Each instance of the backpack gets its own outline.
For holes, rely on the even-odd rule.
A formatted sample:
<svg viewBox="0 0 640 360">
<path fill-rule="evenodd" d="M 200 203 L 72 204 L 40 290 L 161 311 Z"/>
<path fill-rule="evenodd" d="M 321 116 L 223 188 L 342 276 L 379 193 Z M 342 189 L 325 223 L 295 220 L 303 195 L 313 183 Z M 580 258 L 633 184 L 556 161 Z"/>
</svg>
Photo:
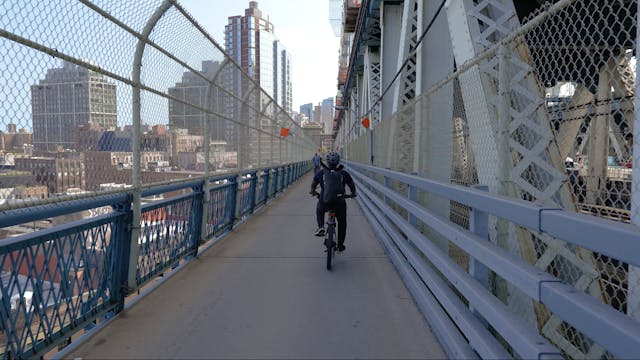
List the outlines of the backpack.
<svg viewBox="0 0 640 360">
<path fill-rule="evenodd" d="M 334 203 L 345 194 L 344 182 L 343 181 L 344 174 L 342 169 L 338 170 L 325 168 L 323 171 L 323 199 L 322 199 L 324 203 Z"/>
</svg>

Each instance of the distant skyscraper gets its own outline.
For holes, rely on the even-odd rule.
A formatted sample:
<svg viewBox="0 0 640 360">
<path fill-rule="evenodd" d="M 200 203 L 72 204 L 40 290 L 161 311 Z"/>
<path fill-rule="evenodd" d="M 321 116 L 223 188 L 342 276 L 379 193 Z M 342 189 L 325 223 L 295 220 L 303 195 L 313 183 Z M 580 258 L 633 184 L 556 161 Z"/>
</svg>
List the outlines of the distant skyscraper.
<svg viewBox="0 0 640 360">
<path fill-rule="evenodd" d="M 275 98 L 277 104 L 281 106 L 288 114 L 292 115 L 292 93 L 290 71 L 290 59 L 289 52 L 282 46 L 280 42 L 276 40 L 274 43 L 274 81 L 276 85 Z"/>
<path fill-rule="evenodd" d="M 306 116 L 309 121 L 312 121 L 313 119 L 313 109 L 314 107 L 312 103 L 308 103 L 308 104 L 301 105 L 299 110 L 300 114 L 302 114 Z"/>
<path fill-rule="evenodd" d="M 276 38 L 273 25 L 269 20 L 264 18 L 257 1 L 249 1 L 249 8 L 245 9 L 244 16 L 233 16 L 228 18 L 228 23 L 225 27 L 225 50 L 241 67 L 251 78 L 257 82 L 267 95 L 271 97 L 290 114 L 292 113 L 291 104 L 292 95 L 291 87 L 289 54 L 281 43 Z M 227 141 L 231 150 L 239 150 L 239 144 L 253 146 L 258 140 L 259 133 L 240 128 L 231 123 L 227 130 Z M 237 71 L 230 67 L 225 74 L 228 87 L 239 95 L 243 95 L 250 89 L 250 83 Z M 228 99 L 226 106 L 227 114 L 233 118 L 250 120 L 259 117 L 233 99 Z M 255 101 L 257 106 L 265 101 L 256 95 L 251 101 Z M 262 129 L 272 125 L 268 123 L 260 123 Z M 240 162 L 253 162 L 253 159 L 239 159 Z M 265 143 L 271 139 L 264 139 Z"/>
<path fill-rule="evenodd" d="M 321 106 L 320 122 L 324 129 L 324 134 L 331 134 L 333 129 L 334 105 L 334 98 L 327 98 L 322 101 Z"/>
<path fill-rule="evenodd" d="M 79 125 L 90 123 L 97 124 L 106 129 L 115 128 L 117 124 L 116 93 L 116 85 L 100 74 L 64 61 L 62 68 L 54 68 L 47 71 L 44 80 L 40 80 L 38 84 L 31 86 L 33 133 L 34 147 L 39 150 L 54 151 L 60 148 L 69 149 L 75 149 L 75 132 Z"/>
<path fill-rule="evenodd" d="M 210 87 L 209 82 L 205 79 L 212 79 L 220 67 L 220 63 L 216 61 L 203 61 L 200 75 L 190 72 L 183 73 L 182 81 L 176 84 L 176 86 L 168 89 L 171 96 L 202 108 L 208 107 L 216 113 L 222 113 L 222 94 L 220 94 L 217 87 Z M 206 113 L 194 107 L 172 99 L 169 102 L 169 125 L 172 130 L 180 128 L 188 130 L 190 135 L 204 135 L 204 122 L 207 117 Z M 225 140 L 225 121 L 209 114 L 208 116 L 210 123 L 210 138 L 216 140 Z M 207 93 L 210 97 L 207 103 Z"/>
</svg>

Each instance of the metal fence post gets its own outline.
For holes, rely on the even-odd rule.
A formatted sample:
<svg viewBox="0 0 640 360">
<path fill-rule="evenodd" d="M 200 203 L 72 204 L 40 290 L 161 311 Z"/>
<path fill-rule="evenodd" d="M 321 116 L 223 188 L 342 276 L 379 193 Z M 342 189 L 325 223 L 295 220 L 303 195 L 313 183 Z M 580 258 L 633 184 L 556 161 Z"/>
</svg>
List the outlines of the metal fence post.
<svg viewBox="0 0 640 360">
<path fill-rule="evenodd" d="M 266 175 L 265 182 L 266 191 L 265 194 L 265 203 L 266 205 L 267 201 L 270 197 L 271 193 L 272 179 L 271 168 L 266 168 L 265 171 L 265 177 Z"/>
<path fill-rule="evenodd" d="M 209 181 L 206 178 L 200 185 L 192 187 L 192 191 L 197 194 L 194 198 L 192 202 L 191 212 L 190 217 L 190 222 L 192 223 L 193 239 L 193 256 L 197 256 L 198 247 L 202 238 L 203 230 L 203 215 L 206 211 L 204 209 L 205 205 L 203 201 L 204 195 L 205 183 Z"/>
<path fill-rule="evenodd" d="M 633 139 L 632 150 L 632 166 L 634 170 L 632 173 L 632 185 L 630 211 L 631 209 L 630 219 L 632 224 L 640 226 L 640 173 L 638 170 L 640 167 L 640 81 L 636 79 L 634 91 L 634 117 L 632 139 Z M 640 319 L 640 267 L 630 265 L 628 271 L 628 281 L 627 313 L 636 319 Z M 636 49 L 640 44 L 640 26 L 636 26 Z M 640 20 L 640 7 L 638 7 L 637 14 L 635 14 L 636 20 Z M 636 62 L 636 76 L 637 78 L 637 72 L 640 68 L 640 62 Z"/>
<path fill-rule="evenodd" d="M 277 167 L 272 169 L 273 173 L 273 178 L 272 182 L 273 188 L 272 197 L 275 197 L 278 190 L 278 169 Z"/>
<path fill-rule="evenodd" d="M 266 204 L 269 194 L 269 185 L 270 171 L 269 169 L 265 169 L 264 168 L 262 178 L 263 176 L 263 185 L 261 197 L 264 199 L 264 203 Z"/>
<path fill-rule="evenodd" d="M 132 196 L 129 196 L 126 202 L 119 203 L 114 205 L 114 210 L 121 211 L 126 215 L 119 217 L 115 223 L 115 228 L 112 234 L 112 240 L 114 245 L 113 254 L 113 259 L 110 271 L 113 275 L 111 282 L 110 291 L 114 295 L 111 301 L 117 303 L 114 313 L 118 313 L 124 309 L 124 300 L 128 293 L 128 283 L 130 260 L 130 253 L 132 238 L 132 228 L 131 223 L 133 219 L 132 204 Z"/>
<path fill-rule="evenodd" d="M 238 218 L 237 214 L 239 207 L 239 190 L 238 188 L 240 185 L 239 179 L 240 175 L 236 174 L 235 176 L 229 179 L 233 184 L 234 186 L 231 187 L 230 193 L 228 198 L 229 214 L 230 220 L 230 224 L 229 228 L 232 229 L 235 223 Z"/>
<path fill-rule="evenodd" d="M 201 204 L 202 202 L 201 224 L 200 237 L 197 241 L 201 244 L 207 241 L 207 225 L 209 221 L 209 205 L 211 201 L 211 183 L 210 178 L 208 175 L 203 182 L 202 191 Z"/>
<path fill-rule="evenodd" d="M 256 192 L 258 179 L 257 176 L 258 172 L 253 172 L 248 175 L 250 175 L 249 202 L 249 211 L 250 215 L 254 211 L 256 203 Z"/>
<path fill-rule="evenodd" d="M 282 168 L 282 192 L 287 187 L 288 183 L 288 165 L 284 165 Z"/>
<path fill-rule="evenodd" d="M 132 69 L 132 80 L 135 84 L 132 88 L 132 127 L 133 131 L 132 152 L 133 161 L 132 176 L 132 182 L 134 194 L 133 205 L 133 220 L 131 226 L 132 231 L 131 236 L 132 237 L 129 264 L 128 285 L 131 290 L 137 288 L 136 272 L 137 264 L 138 239 L 141 231 L 141 146 L 141 90 L 139 84 L 141 84 L 142 61 L 146 44 L 152 31 L 166 12 L 173 4 L 171 0 L 164 0 L 156 9 L 145 25 L 142 31 L 142 36 L 137 42 Z"/>
</svg>

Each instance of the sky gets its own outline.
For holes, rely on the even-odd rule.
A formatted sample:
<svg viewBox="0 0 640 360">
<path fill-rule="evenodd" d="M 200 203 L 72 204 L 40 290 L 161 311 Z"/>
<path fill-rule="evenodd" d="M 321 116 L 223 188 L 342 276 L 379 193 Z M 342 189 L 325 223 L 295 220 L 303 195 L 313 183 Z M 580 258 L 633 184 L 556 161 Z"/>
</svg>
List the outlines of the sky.
<svg viewBox="0 0 640 360">
<path fill-rule="evenodd" d="M 274 26 L 276 36 L 291 54 L 292 102 L 294 111 L 299 111 L 299 106 L 308 103 L 316 104 L 329 97 L 335 97 L 337 90 L 338 63 L 340 38 L 335 36 L 329 23 L 329 0 L 258 0 L 258 8 L 262 11 L 263 17 L 268 18 Z M 244 10 L 249 7 L 249 0 L 182 0 L 178 3 L 187 10 L 207 31 L 220 45 L 224 47 L 224 27 L 229 16 L 244 15 Z"/>
</svg>

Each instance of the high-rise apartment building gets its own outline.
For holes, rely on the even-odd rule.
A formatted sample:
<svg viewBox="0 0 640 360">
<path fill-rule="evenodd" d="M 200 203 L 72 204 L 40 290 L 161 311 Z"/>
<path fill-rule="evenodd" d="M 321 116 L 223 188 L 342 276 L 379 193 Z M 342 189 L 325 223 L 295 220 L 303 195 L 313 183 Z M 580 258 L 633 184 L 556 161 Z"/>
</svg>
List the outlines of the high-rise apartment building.
<svg viewBox="0 0 640 360">
<path fill-rule="evenodd" d="M 274 93 L 273 97 L 277 104 L 281 106 L 288 114 L 292 115 L 292 91 L 291 87 L 290 64 L 291 60 L 290 59 L 289 53 L 283 46 L 279 40 L 275 40 L 273 43 L 274 50 L 273 54 L 274 58 Z"/>
<path fill-rule="evenodd" d="M 117 123 L 116 90 L 116 84 L 110 81 L 103 75 L 68 62 L 64 62 L 62 67 L 48 70 L 44 79 L 37 84 L 31 86 L 33 133 L 33 145 L 36 150 L 47 151 L 54 151 L 62 149 L 74 149 L 75 143 L 75 131 L 80 124 L 95 123 L 106 129 L 115 128 Z"/>
<path fill-rule="evenodd" d="M 228 23 L 225 27 L 225 51 L 237 62 L 250 78 L 257 82 L 267 95 L 292 115 L 292 104 L 289 54 L 281 43 L 276 38 L 273 25 L 268 19 L 264 18 L 262 12 L 258 7 L 257 1 L 250 1 L 249 8 L 245 9 L 244 16 L 233 16 L 228 18 Z M 271 139 L 261 139 L 266 135 L 229 123 L 227 130 L 227 141 L 231 151 L 238 151 L 240 157 L 247 153 L 242 151 L 242 147 L 254 146 L 259 142 L 268 143 Z M 244 78 L 240 72 L 230 68 L 225 74 L 228 87 L 239 95 L 244 95 L 251 89 L 250 79 Z M 252 110 L 232 99 L 228 99 L 226 106 L 226 113 L 233 118 L 245 119 L 251 123 L 256 125 L 259 114 L 252 113 Z M 267 101 L 261 95 L 253 97 L 245 101 L 256 101 L 256 106 Z M 254 163 L 256 159 L 240 158 L 239 163 L 247 162 Z M 270 158 L 271 154 L 263 153 L 266 148 L 260 151 L 264 160 Z M 260 127 L 264 129 L 272 125 L 269 123 L 258 123 Z"/>
<path fill-rule="evenodd" d="M 208 119 L 210 128 L 209 129 L 210 139 L 215 140 L 225 140 L 225 120 L 209 114 L 198 109 L 207 107 L 215 113 L 221 113 L 223 109 L 222 96 L 221 92 L 217 86 L 211 87 L 209 85 L 214 76 L 216 76 L 220 66 L 219 61 L 202 61 L 202 71 L 198 74 L 191 72 L 186 72 L 183 74 L 182 81 L 168 89 L 170 95 L 185 102 L 169 99 L 169 125 L 172 130 L 179 129 L 187 129 L 189 134 L 204 136 L 205 126 L 205 120 Z M 193 107 L 184 103 L 193 104 Z"/>
</svg>

